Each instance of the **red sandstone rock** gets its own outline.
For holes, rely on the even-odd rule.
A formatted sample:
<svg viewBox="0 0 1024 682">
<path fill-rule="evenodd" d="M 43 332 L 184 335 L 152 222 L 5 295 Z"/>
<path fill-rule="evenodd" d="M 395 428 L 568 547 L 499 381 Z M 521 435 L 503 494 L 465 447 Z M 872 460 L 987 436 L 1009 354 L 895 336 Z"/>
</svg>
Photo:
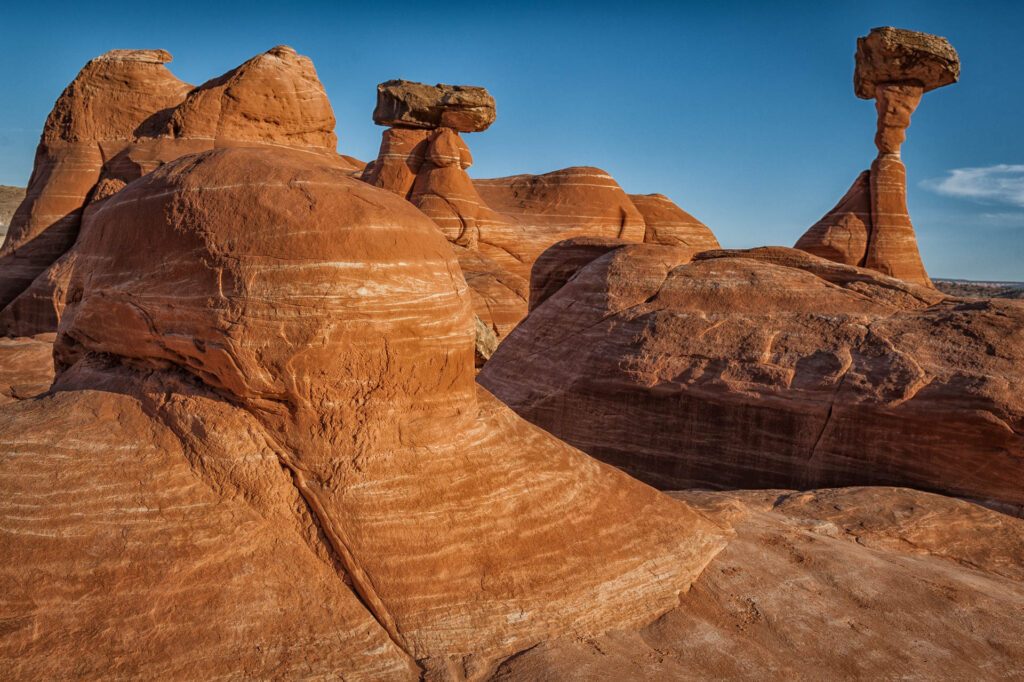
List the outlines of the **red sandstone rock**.
<svg viewBox="0 0 1024 682">
<path fill-rule="evenodd" d="M 389 190 L 406 199 L 410 197 L 417 175 L 422 167 L 429 143 L 430 130 L 391 128 L 384 131 L 378 157 L 367 165 L 361 176 L 362 180 L 374 186 Z"/>
<path fill-rule="evenodd" d="M 812 487 L 850 485 L 905 485 L 983 500 L 1024 504 L 1024 305 L 1002 300 L 975 302 L 949 298 L 933 290 L 783 248 L 706 252 L 689 264 L 689 254 L 661 246 L 626 244 L 606 253 L 576 272 L 563 287 L 530 312 L 483 368 L 478 381 L 522 416 L 569 443 L 658 487 Z"/>
<path fill-rule="evenodd" d="M 53 334 L 46 334 L 33 337 L 11 338 L 0 338 L 0 405 L 18 400 L 34 397 L 48 390 L 54 377 L 52 355 Z"/>
<path fill-rule="evenodd" d="M 485 203 L 506 218 L 508 222 L 495 224 L 480 232 L 478 249 L 510 271 L 525 278 L 529 278 L 531 265 L 545 249 L 561 240 L 579 236 L 609 237 L 642 243 L 646 229 L 643 217 L 612 177 L 598 168 L 574 167 L 539 175 L 524 175 L 472 181 Z"/>
<path fill-rule="evenodd" d="M 423 163 L 418 172 L 409 200 L 433 221 L 449 241 L 456 245 L 483 250 L 480 243 L 487 235 L 505 230 L 509 221 L 483 202 L 466 170 L 472 162 L 468 148 L 457 133 L 447 128 L 440 128 L 430 133 Z"/>
<path fill-rule="evenodd" d="M 719 243 L 709 228 L 661 194 L 639 195 L 632 194 L 628 197 L 641 214 L 645 224 L 644 242 L 662 244 L 690 249 L 693 253 L 721 248 Z"/>
<path fill-rule="evenodd" d="M 1024 650 L 1024 575 L 1024 522 L 957 500 L 899 488 L 854 488 L 806 492 L 764 491 L 672 494 L 735 526 L 738 536 L 716 557 L 676 608 L 645 628 L 624 630 L 585 640 L 566 638 L 546 642 L 501 664 L 493 680 L 684 679 L 1006 679 L 1017 675 Z"/>
<path fill-rule="evenodd" d="M 526 313 L 526 281 L 537 256 L 559 240 L 579 236 L 671 243 L 697 251 L 720 247 L 709 229 L 662 195 L 627 196 L 609 175 L 595 168 L 571 168 L 539 176 L 524 176 L 473 181 L 465 170 L 473 164 L 470 151 L 457 131 L 473 128 L 440 122 L 435 113 L 448 110 L 434 103 L 444 99 L 440 90 L 396 80 L 380 85 L 375 121 L 383 125 L 411 125 L 412 112 L 420 108 L 419 125 L 433 130 L 396 127 L 384 131 L 378 158 L 366 166 L 360 179 L 406 198 L 433 220 L 455 247 L 473 294 L 474 312 L 501 340 Z"/>
<path fill-rule="evenodd" d="M 309 149 L 321 152 L 335 152 L 337 139 L 334 133 L 335 119 L 329 102 L 310 59 L 297 54 L 291 47 L 278 46 L 249 60 L 237 68 L 192 90 L 170 116 L 166 131 L 176 139 L 203 140 L 208 148 L 257 142 Z"/>
<path fill-rule="evenodd" d="M 61 94 L 47 120 L 37 149 L 35 163 L 25 199 L 16 211 L 0 252 L 0 309 L 6 306 L 71 246 L 77 234 L 81 212 L 90 192 L 99 180 L 105 161 L 131 143 L 140 127 L 163 111 L 181 101 L 191 86 L 175 78 L 163 65 L 172 58 L 164 50 L 114 50 L 90 61 Z"/>
<path fill-rule="evenodd" d="M 44 129 L 28 194 L 15 216 L 8 239 L 0 251 L 0 333 L 25 335 L 54 330 L 64 305 L 63 290 L 69 276 L 68 259 L 57 260 L 71 248 L 78 232 L 83 207 L 112 195 L 131 181 L 180 156 L 216 147 L 263 145 L 292 147 L 330 156 L 354 173 L 362 170 L 357 160 L 335 154 L 334 115 L 310 60 L 281 45 L 194 89 L 174 77 L 163 65 L 171 56 L 163 51 L 113 51 L 91 61 L 61 95 Z"/>
<path fill-rule="evenodd" d="M 606 254 L 630 243 L 621 239 L 593 237 L 577 237 L 559 242 L 542 253 L 535 262 L 531 273 L 529 311 L 533 310 L 557 292 L 582 269 L 598 258 Z M 673 249 L 672 253 L 683 262 L 689 260 L 690 254 Z"/>
<path fill-rule="evenodd" d="M 453 86 L 441 84 L 433 86 L 397 79 L 379 84 L 377 88 L 377 104 L 373 114 L 374 121 L 377 125 L 431 129 L 444 127 L 463 132 L 474 132 L 486 130 L 496 119 L 495 101 L 484 87 L 472 86 Z"/>
<path fill-rule="evenodd" d="M 130 184 L 88 215 L 80 238 L 68 305 L 54 350 L 59 373 L 53 397 L 19 402 L 0 413 L 2 499 L 0 552 L 15 559 L 0 569 L 0 609 L 19 634 L 0 639 L 0 660 L 17 660 L 19 676 L 46 677 L 58 664 L 88 677 L 105 661 L 122 675 L 292 677 L 342 674 L 354 678 L 403 676 L 415 662 L 430 675 L 481 675 L 500 660 L 557 634 L 593 635 L 608 628 L 641 625 L 676 605 L 682 592 L 724 543 L 725 530 L 704 517 L 526 423 L 473 383 L 474 325 L 467 288 L 450 247 L 430 220 L 405 201 L 350 178 L 344 165 L 327 157 L 278 149 L 226 148 L 178 159 Z"/>
<path fill-rule="evenodd" d="M 507 336 L 511 331 L 527 314 L 530 295 L 530 285 L 526 280 L 505 270 L 492 260 L 471 249 L 453 245 L 456 257 L 469 288 L 473 309 L 479 319 L 493 331 L 499 341 Z"/>
<path fill-rule="evenodd" d="M 833 209 L 807 231 L 795 244 L 795 248 L 838 263 L 855 266 L 863 266 L 871 227 L 871 198 L 870 171 L 865 171 L 860 174 L 846 194 Z"/>
<path fill-rule="evenodd" d="M 906 170 L 898 154 L 880 154 L 871 167 L 870 180 L 873 203 L 872 210 L 872 228 L 863 265 L 886 275 L 914 283 L 931 287 L 931 282 L 926 273 L 920 258 L 914 231 L 906 206 Z"/>
</svg>

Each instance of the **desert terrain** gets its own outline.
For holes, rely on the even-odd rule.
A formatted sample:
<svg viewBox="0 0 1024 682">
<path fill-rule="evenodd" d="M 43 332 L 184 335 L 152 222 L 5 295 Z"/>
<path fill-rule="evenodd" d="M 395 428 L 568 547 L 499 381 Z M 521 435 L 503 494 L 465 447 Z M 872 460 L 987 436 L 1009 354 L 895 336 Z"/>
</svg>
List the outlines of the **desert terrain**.
<svg viewBox="0 0 1024 682">
<path fill-rule="evenodd" d="M 628 194 L 608 172 L 589 165 L 493 178 L 471 177 L 473 141 L 498 119 L 498 104 L 485 87 L 388 80 L 378 84 L 372 119 L 382 130 L 378 156 L 365 162 L 339 151 L 335 114 L 312 60 L 281 44 L 195 86 L 173 75 L 168 51 L 113 49 L 87 62 L 60 95 L 43 127 L 28 188 L 2 187 L 0 222 L 10 221 L 0 252 L 0 641 L 0 666 L 6 679 L 662 680 L 667 679 L 1024 679 L 1024 303 L 1014 285 L 966 283 L 929 277 L 907 205 L 907 171 L 901 153 L 912 115 L 937 90 L 960 80 L 960 56 L 944 37 L 881 26 L 856 40 L 854 96 L 875 102 L 876 153 L 833 209 L 812 225 L 794 226 L 792 245 L 723 249 L 713 229 L 662 193 Z"/>
</svg>

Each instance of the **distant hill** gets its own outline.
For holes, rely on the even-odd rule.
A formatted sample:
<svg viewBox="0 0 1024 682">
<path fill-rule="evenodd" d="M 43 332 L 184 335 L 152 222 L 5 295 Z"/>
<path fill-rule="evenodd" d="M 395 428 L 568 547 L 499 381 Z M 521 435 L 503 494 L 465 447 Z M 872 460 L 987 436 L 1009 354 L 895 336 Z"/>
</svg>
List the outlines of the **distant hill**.
<svg viewBox="0 0 1024 682">
<path fill-rule="evenodd" d="M 6 234 L 7 228 L 16 209 L 21 202 L 25 194 L 24 188 L 10 186 L 0 185 L 0 237 Z"/>
<path fill-rule="evenodd" d="M 1024 282 L 991 282 L 949 279 L 932 279 L 933 283 L 938 290 L 951 295 L 972 298 L 999 298 L 1024 299 Z"/>
</svg>

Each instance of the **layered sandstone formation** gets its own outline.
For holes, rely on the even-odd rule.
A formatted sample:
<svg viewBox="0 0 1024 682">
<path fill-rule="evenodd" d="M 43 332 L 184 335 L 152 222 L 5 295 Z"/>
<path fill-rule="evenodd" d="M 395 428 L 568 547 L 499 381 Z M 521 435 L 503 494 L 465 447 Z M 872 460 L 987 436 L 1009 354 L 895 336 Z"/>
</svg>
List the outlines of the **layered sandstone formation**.
<svg viewBox="0 0 1024 682">
<path fill-rule="evenodd" d="M 959 57 L 944 38 L 890 27 L 875 28 L 866 36 L 858 39 L 854 84 L 855 94 L 862 99 L 875 99 L 878 117 L 875 143 L 879 153 L 869 171 L 861 174 L 840 202 L 797 241 L 796 248 L 841 263 L 869 268 L 912 283 L 931 285 L 920 258 L 915 235 L 906 205 L 906 169 L 900 158 L 900 151 L 911 116 L 924 92 L 956 82 L 960 72 Z"/>
<path fill-rule="evenodd" d="M 10 338 L 0 338 L 0 405 L 11 402 L 31 398 L 47 391 L 52 383 L 54 376 L 52 356 L 52 345 L 55 334 L 44 334 L 34 337 Z"/>
<path fill-rule="evenodd" d="M 0 607 L 8 622 L 0 657 L 19 677 L 51 677 L 59 674 L 180 677 L 406 677 L 481 677 L 501 660 L 557 635 L 594 636 L 607 629 L 642 625 L 677 605 L 680 595 L 726 542 L 726 528 L 526 423 L 473 382 L 474 324 L 469 294 L 450 246 L 431 221 L 407 202 L 350 178 L 348 166 L 335 158 L 267 147 L 218 149 L 178 159 L 132 182 L 86 215 L 54 355 L 58 375 L 51 393 L 0 409 L 0 551 L 8 560 L 0 570 Z"/>
<path fill-rule="evenodd" d="M 33 451 L 32 472 L 45 471 L 36 486 L 3 503 L 7 549 L 14 545 L 10 517 L 18 517 L 19 559 L 41 560 L 30 531 L 64 532 L 73 518 L 77 535 L 55 542 L 50 566 L 115 544 L 125 563 L 111 563 L 100 579 L 134 586 L 144 575 L 148 602 L 142 617 L 136 591 L 121 589 L 97 593 L 87 581 L 72 589 L 76 619 L 93 613 L 96 620 L 72 623 L 65 610 L 67 596 L 38 605 L 30 618 L 17 611 L 0 641 L 25 641 L 27 627 L 39 626 L 41 641 L 16 658 L 4 655 L 3 664 L 12 679 L 67 674 L 67 661 L 81 674 L 189 677 L 234 676 L 242 669 L 271 676 L 309 676 L 319 671 L 347 677 L 415 679 L 418 671 L 339 585 L 323 553 L 324 537 L 270 449 L 251 436 L 260 428 L 244 417 L 203 452 L 193 475 L 178 463 L 189 456 L 178 438 L 117 392 L 89 390 L 87 410 L 67 391 L 0 411 L 0 427 L 26 421 L 19 451 Z M 879 677 L 896 674 L 909 679 L 1010 677 L 1023 655 L 1024 522 L 968 503 L 907 489 L 874 487 L 828 490 L 670 493 L 738 533 L 673 608 L 651 624 L 581 638 L 557 635 L 489 665 L 469 656 L 447 670 L 471 679 L 575 679 Z M 203 483 L 211 471 L 259 480 L 264 495 L 250 499 Z M 20 363 L 26 373 L 51 367 L 46 339 L 22 340 L 21 352 L 39 355 L 38 361 Z M 0 570 L 7 602 L 31 599 L 33 589 Z M 217 408 L 219 400 L 192 395 L 189 408 L 197 413 Z M 65 457 L 87 443 L 101 449 L 104 457 Z M 146 499 L 153 508 L 118 508 L 116 499 Z M 9 341 L 0 343 L 0 368 L 12 367 Z M 56 495 L 51 479 L 85 486 Z M 0 482 L 24 481 L 24 473 L 7 469 Z M 46 509 L 29 530 L 25 510 Z M 106 530 L 113 518 L 124 540 L 115 541 Z M 41 663 L 36 647 L 48 647 L 54 657 Z M 110 448 L 114 441 L 137 444 L 131 449 Z M 189 590 L 181 591 L 180 574 L 189 574 Z M 96 636 L 93 626 L 117 636 Z M 104 481 L 100 497 L 91 482 Z M 70 575 L 84 569 L 79 559 Z"/>
<path fill-rule="evenodd" d="M 707 250 L 719 249 L 720 245 L 710 229 L 700 221 L 682 209 L 662 194 L 639 195 L 633 194 L 628 196 L 642 216 L 645 224 L 643 242 L 667 245 L 689 249 L 694 254 Z"/>
<path fill-rule="evenodd" d="M 431 86 L 397 80 L 378 85 L 378 103 L 373 118 L 378 125 L 393 126 L 384 131 L 378 158 L 367 165 L 360 179 L 406 198 L 435 222 L 454 247 L 473 294 L 475 312 L 502 340 L 526 314 L 530 273 L 536 259 L 550 246 L 563 239 L 582 236 L 611 237 L 632 241 L 671 244 L 690 249 L 693 253 L 720 247 L 711 230 L 662 195 L 627 195 L 610 175 L 595 167 L 574 167 L 543 174 L 472 180 L 466 170 L 473 164 L 470 150 L 459 133 L 485 130 L 495 118 L 494 100 L 485 89 L 471 86 Z"/>
<path fill-rule="evenodd" d="M 155 116 L 180 102 L 191 87 L 173 76 L 163 65 L 172 58 L 164 50 L 114 50 L 90 61 L 59 97 L 44 126 L 25 200 L 16 211 L 0 253 L 0 309 L 8 305 L 73 244 L 77 235 L 83 207 L 99 180 L 105 161 L 119 154 L 137 135 L 136 131 Z"/>
<path fill-rule="evenodd" d="M 218 147 L 262 145 L 291 147 L 322 155 L 336 156 L 333 113 L 310 60 L 281 45 L 196 88 L 177 80 L 164 65 L 172 59 L 164 50 L 114 50 L 89 62 L 60 96 L 44 127 L 27 196 L 14 216 L 7 239 L 0 250 L 0 333 L 26 335 L 55 330 L 65 304 L 67 283 L 75 260 L 72 250 L 84 212 L 90 204 L 105 199 L 135 179 L 180 156 Z M 344 158 L 353 173 L 358 167 L 355 160 Z"/>
<path fill-rule="evenodd" d="M 692 262 L 686 250 L 663 246 L 576 240 L 555 246 L 534 269 L 532 312 L 500 346 L 479 376 L 480 383 L 526 419 L 583 450 L 661 488 L 805 488 L 852 485 L 904 485 L 976 499 L 1022 505 L 1024 493 L 1024 306 L 1015 301 L 951 299 L 935 290 L 781 247 L 700 253 Z"/>
<path fill-rule="evenodd" d="M 671 494 L 734 526 L 738 535 L 709 566 L 676 608 L 645 628 L 612 632 L 585 640 L 566 638 L 548 641 L 501 664 L 492 680 L 791 679 L 1011 679 L 1019 675 L 1024 645 L 1024 522 L 962 501 L 900 488 L 850 488 L 797 493 L 782 490 Z"/>
</svg>

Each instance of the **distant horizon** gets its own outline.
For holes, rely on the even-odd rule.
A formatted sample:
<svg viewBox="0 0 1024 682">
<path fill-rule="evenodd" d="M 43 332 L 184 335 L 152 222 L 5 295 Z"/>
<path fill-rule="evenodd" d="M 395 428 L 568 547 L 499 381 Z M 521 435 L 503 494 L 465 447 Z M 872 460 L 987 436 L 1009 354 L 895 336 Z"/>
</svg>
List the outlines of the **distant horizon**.
<svg viewBox="0 0 1024 682">
<path fill-rule="evenodd" d="M 156 7 L 141 6 L 128 15 L 59 2 L 46 9 L 13 6 L 1 31 L 0 84 L 8 95 L 0 107 L 0 185 L 26 186 L 42 126 L 56 98 L 88 60 L 113 48 L 166 48 L 176 59 L 167 66 L 180 78 L 196 86 L 281 43 L 311 57 L 334 107 L 339 152 L 367 161 L 376 156 L 382 130 L 371 122 L 376 84 L 390 78 L 485 86 L 497 100 L 498 120 L 488 131 L 464 136 L 476 161 L 469 174 L 477 178 L 545 172 L 579 164 L 603 167 L 631 194 L 662 193 L 709 226 L 726 249 L 771 244 L 789 246 L 837 202 L 874 157 L 874 102 L 855 98 L 851 82 L 856 39 L 876 26 L 890 25 L 944 35 L 959 52 L 963 66 L 962 82 L 927 93 L 912 120 L 902 154 L 908 169 L 908 203 L 926 269 L 934 278 L 1016 282 L 1024 280 L 1024 139 L 1019 119 L 1024 93 L 1017 83 L 1024 63 L 1014 35 L 1024 22 L 1024 8 L 1008 1 L 970 8 L 954 3 L 867 3 L 834 7 L 734 2 L 711 8 L 700 4 L 634 3 L 628 17 L 601 3 L 578 7 L 524 3 L 513 9 L 453 3 L 442 13 L 399 2 L 386 9 L 313 2 L 297 10 L 258 2 L 232 7 L 184 3 L 172 18 Z"/>
</svg>

